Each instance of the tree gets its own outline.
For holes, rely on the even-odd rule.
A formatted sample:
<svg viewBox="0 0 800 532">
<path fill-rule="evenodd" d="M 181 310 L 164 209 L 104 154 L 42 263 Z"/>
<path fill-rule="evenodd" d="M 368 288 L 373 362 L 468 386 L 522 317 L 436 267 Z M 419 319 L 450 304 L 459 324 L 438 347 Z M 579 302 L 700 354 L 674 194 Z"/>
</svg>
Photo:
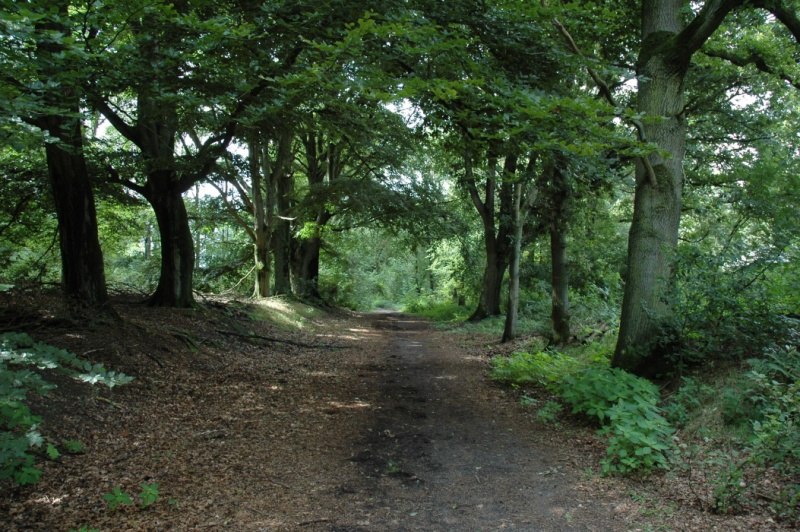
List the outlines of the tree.
<svg viewBox="0 0 800 532">
<path fill-rule="evenodd" d="M 86 58 L 75 45 L 70 17 L 71 2 L 54 0 L 22 5 L 3 6 L 6 17 L 2 39 L 11 55 L 2 54 L 4 72 L 2 81 L 16 101 L 10 112 L 46 134 L 44 144 L 49 178 L 58 218 L 62 271 L 62 289 L 70 302 L 97 308 L 105 306 L 108 300 L 102 252 L 97 231 L 97 219 L 93 192 L 84 152 L 83 117 L 80 111 L 83 84 L 87 74 L 82 65 Z"/>
<path fill-rule="evenodd" d="M 627 273 L 618 341 L 613 361 L 614 365 L 642 374 L 654 373 L 663 367 L 663 354 L 658 347 L 658 324 L 668 318 L 671 310 L 666 298 L 674 282 L 674 255 L 677 244 L 682 201 L 683 165 L 686 137 L 684 86 L 692 57 L 715 32 L 729 13 L 744 4 L 743 0 L 708 0 L 687 26 L 682 21 L 684 1 L 676 0 L 645 0 L 642 4 L 642 37 L 637 69 L 639 82 L 637 110 L 645 117 L 644 132 L 646 139 L 658 147 L 661 153 L 648 157 L 654 171 L 651 175 L 641 162 L 637 162 L 634 212 L 629 236 Z M 795 17 L 778 2 L 760 2 L 762 6 L 772 10 L 778 19 L 792 23 Z"/>
</svg>

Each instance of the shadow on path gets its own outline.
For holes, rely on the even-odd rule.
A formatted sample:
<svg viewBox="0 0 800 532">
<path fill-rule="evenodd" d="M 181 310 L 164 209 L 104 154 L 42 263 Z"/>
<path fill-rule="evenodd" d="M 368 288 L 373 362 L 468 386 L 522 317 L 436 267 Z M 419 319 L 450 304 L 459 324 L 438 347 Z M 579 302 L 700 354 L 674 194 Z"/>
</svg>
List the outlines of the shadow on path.
<svg viewBox="0 0 800 532">
<path fill-rule="evenodd" d="M 465 355 L 464 350 L 449 344 L 453 337 L 433 330 L 424 322 L 404 314 L 370 314 L 371 327 L 387 335 L 387 350 L 374 363 L 362 369 L 364 377 L 374 381 L 374 421 L 363 440 L 356 442 L 351 459 L 361 467 L 365 478 L 363 486 L 343 486 L 343 492 L 360 493 L 353 514 L 369 515 L 368 526 L 331 526 L 329 530 L 349 531 L 364 530 L 488 530 L 503 529 L 530 530 L 625 530 L 625 522 L 615 518 L 611 502 L 592 500 L 576 488 L 582 473 L 569 463 L 567 454 L 539 438 L 532 423 L 516 409 L 509 409 L 496 386 L 486 380 L 486 361 Z"/>
</svg>

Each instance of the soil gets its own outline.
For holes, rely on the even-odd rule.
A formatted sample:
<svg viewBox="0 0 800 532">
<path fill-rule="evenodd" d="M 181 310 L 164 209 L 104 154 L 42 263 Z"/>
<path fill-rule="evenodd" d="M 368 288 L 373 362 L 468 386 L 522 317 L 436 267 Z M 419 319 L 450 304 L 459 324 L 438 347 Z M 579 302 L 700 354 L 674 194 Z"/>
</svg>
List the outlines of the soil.
<svg viewBox="0 0 800 532">
<path fill-rule="evenodd" d="M 522 405 L 518 391 L 495 384 L 487 378 L 490 356 L 515 348 L 498 344 L 495 339 L 458 329 L 440 330 L 419 319 L 398 313 L 358 314 L 332 310 L 315 312 L 303 330 L 284 330 L 252 317 L 253 308 L 241 302 L 206 301 L 199 310 L 148 309 L 127 298 L 114 301 L 122 321 L 95 319 L 78 322 L 63 317 L 55 297 L 0 302 L 5 329 L 24 330 L 36 338 L 137 377 L 133 383 L 110 390 L 90 387 L 60 376 L 46 376 L 60 387 L 45 398 L 31 398 L 34 410 L 44 418 L 40 428 L 53 444 L 77 438 L 86 451 L 39 463 L 43 477 L 37 486 L 3 487 L 0 491 L 0 527 L 4 530 L 245 530 L 376 531 L 513 530 L 779 530 L 768 516 L 713 516 L 681 501 L 666 481 L 604 478 L 596 474 L 605 448 L 585 421 L 564 415 L 557 424 L 537 421 L 534 409 Z M 117 488 L 130 495 L 134 503 L 111 510 L 105 497 Z M 143 507 L 138 496 L 144 486 L 158 488 L 158 500 Z"/>
</svg>

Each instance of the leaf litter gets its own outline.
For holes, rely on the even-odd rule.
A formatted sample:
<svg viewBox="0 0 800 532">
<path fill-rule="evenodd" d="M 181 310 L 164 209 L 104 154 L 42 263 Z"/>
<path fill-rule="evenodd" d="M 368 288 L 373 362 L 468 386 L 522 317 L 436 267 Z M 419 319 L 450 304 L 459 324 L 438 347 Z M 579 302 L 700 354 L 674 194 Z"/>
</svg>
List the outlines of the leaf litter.
<svg viewBox="0 0 800 532">
<path fill-rule="evenodd" d="M 253 317 L 252 302 L 207 299 L 195 310 L 147 308 L 129 297 L 118 297 L 114 303 L 122 322 L 91 319 L 79 322 L 66 318 L 57 294 L 5 294 L 0 319 L 44 342 L 64 348 L 136 378 L 133 383 L 109 390 L 96 388 L 56 375 L 46 376 L 59 387 L 44 398 L 30 397 L 33 412 L 42 416 L 41 432 L 55 445 L 75 439 L 84 449 L 39 462 L 44 474 L 39 485 L 0 488 L 0 527 L 4 530 L 270 530 L 655 530 L 772 530 L 781 528 L 765 516 L 715 516 L 669 500 L 675 485 L 663 480 L 604 479 L 594 473 L 605 449 L 591 429 L 568 417 L 557 427 L 536 421 L 536 410 L 522 406 L 517 392 L 499 387 L 486 378 L 489 355 L 512 349 L 480 334 L 435 330 L 411 317 L 395 314 L 359 314 L 329 309 L 315 312 L 302 328 L 283 328 Z M 109 508 L 108 494 L 127 493 L 133 502 Z"/>
</svg>

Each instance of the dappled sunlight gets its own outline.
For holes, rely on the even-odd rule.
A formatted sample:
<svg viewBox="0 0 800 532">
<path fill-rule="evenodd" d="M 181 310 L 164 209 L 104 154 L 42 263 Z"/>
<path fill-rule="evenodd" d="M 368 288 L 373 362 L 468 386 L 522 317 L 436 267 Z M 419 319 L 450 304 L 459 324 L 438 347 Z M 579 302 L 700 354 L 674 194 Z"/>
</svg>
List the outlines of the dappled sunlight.
<svg viewBox="0 0 800 532">
<path fill-rule="evenodd" d="M 315 371 L 313 372 L 309 372 L 306 374 L 313 377 L 334 378 L 341 376 L 339 374 L 334 372 Z"/>
<path fill-rule="evenodd" d="M 44 504 L 54 506 L 56 506 L 62 503 L 66 497 L 64 496 L 55 497 L 53 496 L 45 496 L 37 498 L 32 501 L 38 504 Z"/>
<path fill-rule="evenodd" d="M 329 407 L 340 409 L 360 409 L 371 408 L 372 404 L 357 400 L 351 403 L 347 403 L 336 401 L 330 401 L 327 403 Z"/>
</svg>

